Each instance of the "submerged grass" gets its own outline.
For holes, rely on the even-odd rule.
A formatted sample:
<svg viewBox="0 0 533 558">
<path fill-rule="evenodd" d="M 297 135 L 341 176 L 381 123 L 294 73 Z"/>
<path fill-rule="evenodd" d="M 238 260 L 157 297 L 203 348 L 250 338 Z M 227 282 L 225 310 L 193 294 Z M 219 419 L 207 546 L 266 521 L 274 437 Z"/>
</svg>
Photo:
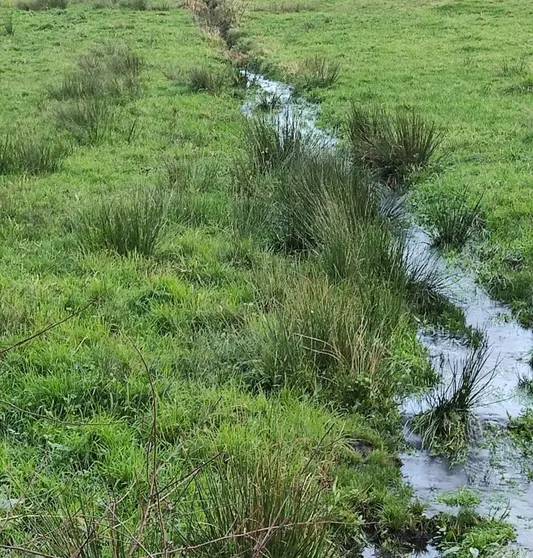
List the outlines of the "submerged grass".
<svg viewBox="0 0 533 558">
<path fill-rule="evenodd" d="M 490 349 L 485 344 L 478 347 L 473 348 L 464 360 L 451 366 L 451 377 L 436 390 L 428 395 L 427 400 L 428 409 L 415 417 L 410 424 L 413 430 L 421 436 L 424 447 L 433 452 L 460 459 L 466 450 L 469 442 L 476 434 L 476 417 L 474 412 L 476 408 L 483 403 L 497 370 L 497 366 L 491 368 L 487 367 Z"/>
</svg>

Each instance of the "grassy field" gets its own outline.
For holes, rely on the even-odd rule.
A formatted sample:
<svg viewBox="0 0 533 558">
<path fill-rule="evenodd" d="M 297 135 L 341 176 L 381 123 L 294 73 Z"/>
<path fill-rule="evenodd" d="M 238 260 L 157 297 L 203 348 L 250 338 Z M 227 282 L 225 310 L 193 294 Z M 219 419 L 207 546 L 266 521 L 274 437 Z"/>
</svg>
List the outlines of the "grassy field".
<svg viewBox="0 0 533 558">
<path fill-rule="evenodd" d="M 242 35 L 227 28 L 201 29 L 207 15 L 196 7 L 137 2 L 62 5 L 45 0 L 0 7 L 0 318 L 0 433 L 2 552 L 25 556 L 238 556 L 356 556 L 370 540 L 386 549 L 412 548 L 436 533 L 451 535 L 442 543 L 484 546 L 512 539 L 512 529 L 469 511 L 457 521 L 447 514 L 429 522 L 401 478 L 397 454 L 402 445 L 401 399 L 431 386 L 435 379 L 416 334 L 420 322 L 443 312 L 460 329 L 461 316 L 435 295 L 427 275 L 406 267 L 394 220 L 383 213 L 370 181 L 344 153 L 316 152 L 296 130 L 284 130 L 284 144 L 262 118 L 247 124 L 239 109 L 245 93 L 237 66 L 246 63 L 244 46 L 264 53 L 268 61 L 286 68 L 319 48 L 333 58 L 348 39 L 354 50 L 342 49 L 342 71 L 337 85 L 314 93 L 324 98 L 324 122 L 342 122 L 349 96 L 374 97 L 388 104 L 413 104 L 450 126 L 470 116 L 447 133 L 445 167 L 420 183 L 420 208 L 457 173 L 504 172 L 488 163 L 505 143 L 509 122 L 501 113 L 500 148 L 480 123 L 497 117 L 482 102 L 487 92 L 476 81 L 477 101 L 454 99 L 458 75 L 471 84 L 475 70 L 499 90 L 521 79 L 497 76 L 503 58 L 485 74 L 474 49 L 450 60 L 435 48 L 417 46 L 425 56 L 440 56 L 438 69 L 427 59 L 423 81 L 410 42 L 401 33 L 418 33 L 442 47 L 429 22 L 441 30 L 440 19 L 458 17 L 424 3 L 413 10 L 425 26 L 417 26 L 410 3 L 351 9 L 352 3 L 305 4 L 298 13 L 269 1 L 245 10 Z M 503 237 L 507 215 L 486 213 L 487 227 Z M 464 161 L 472 145 L 488 145 L 482 160 Z M 501 94 L 509 113 L 528 96 Z M 503 191 L 494 189 L 485 202 L 503 200 Z M 408 74 L 426 85 L 407 89 Z M 15 344 L 55 323 L 26 344 Z M 472 179 L 472 195 L 485 183 Z M 508 160 L 518 182 L 517 162 Z M 227 46 L 235 40 L 239 47 L 228 54 Z M 521 43 L 517 26 L 511 40 Z"/>
<path fill-rule="evenodd" d="M 323 123 L 334 128 L 339 126 L 352 99 L 363 106 L 378 105 L 413 108 L 435 121 L 446 135 L 441 161 L 421 177 L 412 200 L 420 217 L 430 226 L 438 225 L 440 214 L 461 203 L 475 204 L 482 195 L 480 231 L 470 254 L 475 271 L 494 296 L 510 304 L 524 323 L 531 324 L 533 312 L 533 237 L 530 222 L 531 210 L 532 123 L 533 65 L 532 33 L 528 23 L 533 9 L 527 0 L 451 0 L 357 1 L 331 0 L 327 1 L 266 0 L 250 3 L 245 13 L 245 27 L 258 51 L 280 66 L 282 75 L 298 74 L 302 61 L 317 54 L 342 65 L 338 82 L 330 89 L 310 92 L 322 102 Z"/>
</svg>

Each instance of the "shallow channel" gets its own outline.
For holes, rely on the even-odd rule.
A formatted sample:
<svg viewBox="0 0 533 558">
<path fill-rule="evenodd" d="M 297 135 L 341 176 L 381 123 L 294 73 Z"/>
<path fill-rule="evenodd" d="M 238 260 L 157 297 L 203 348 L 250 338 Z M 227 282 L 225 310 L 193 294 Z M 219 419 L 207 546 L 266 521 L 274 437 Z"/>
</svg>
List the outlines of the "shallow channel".
<svg viewBox="0 0 533 558">
<path fill-rule="evenodd" d="M 485 402 L 476 410 L 481 423 L 504 428 L 509 418 L 518 416 L 525 406 L 517 388 L 519 375 L 531 372 L 529 360 L 533 345 L 533 332 L 521 327 L 506 307 L 491 299 L 485 291 L 476 284 L 474 277 L 459 267 L 449 263 L 432 248 L 429 235 L 419 227 L 413 224 L 408 233 L 408 256 L 426 262 L 429 258 L 447 280 L 442 293 L 464 312 L 466 324 L 483 332 L 490 353 L 485 364 L 487 370 L 497 369 Z M 533 552 L 533 483 L 528 482 L 521 470 L 520 461 L 510 445 L 503 445 L 494 452 L 482 447 L 471 447 L 466 462 L 454 466 L 445 459 L 432 457 L 420 448 L 420 441 L 406 429 L 406 437 L 413 449 L 408 453 L 401 455 L 403 476 L 412 486 L 417 497 L 424 501 L 430 514 L 445 510 L 444 506 L 435 501 L 439 494 L 467 486 L 479 492 L 482 499 L 479 509 L 481 513 L 500 517 L 504 512 L 517 531 L 517 544 L 522 549 Z M 291 86 L 268 79 L 262 75 L 248 73 L 248 93 L 242 108 L 245 115 L 253 116 L 262 95 L 276 97 L 280 108 L 272 114 L 279 124 L 296 119 L 302 127 L 331 147 L 336 146 L 337 140 L 316 126 L 319 107 L 295 96 Z M 455 364 L 467 357 L 468 349 L 464 342 L 443 333 L 426 333 L 422 331 L 419 338 L 427 348 L 434 366 L 442 372 L 445 382 Z M 413 415 L 421 409 L 421 402 L 409 401 L 404 408 L 406 418 Z M 430 550 L 426 557 L 439 555 Z M 374 556 L 372 548 L 364 556 Z"/>
</svg>

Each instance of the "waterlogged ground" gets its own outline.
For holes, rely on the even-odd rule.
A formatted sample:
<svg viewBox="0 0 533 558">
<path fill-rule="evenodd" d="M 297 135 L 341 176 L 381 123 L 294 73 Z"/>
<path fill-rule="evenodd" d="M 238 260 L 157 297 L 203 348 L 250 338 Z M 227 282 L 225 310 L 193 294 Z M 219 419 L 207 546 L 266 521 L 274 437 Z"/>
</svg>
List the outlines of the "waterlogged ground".
<svg viewBox="0 0 533 558">
<path fill-rule="evenodd" d="M 440 536 L 441 550 L 427 549 L 428 555 L 489 556 L 515 536 L 503 512 L 488 509 L 486 494 L 496 491 L 507 497 L 507 480 L 516 483 L 521 496 L 509 514 L 523 548 L 529 548 L 527 467 L 512 477 L 507 455 L 478 447 L 466 465 L 453 468 L 422 453 L 405 453 L 403 409 L 397 403 L 430 386 L 435 377 L 428 367 L 430 352 L 463 352 L 465 340 L 438 334 L 428 341 L 407 295 L 360 264 L 361 283 L 331 281 L 323 270 L 326 253 L 297 257 L 279 250 L 283 221 L 267 222 L 248 210 L 250 188 L 269 211 L 267 195 L 283 183 L 274 172 L 253 173 L 250 137 L 242 134 L 258 99 L 234 64 L 247 49 L 264 55 L 272 73 L 289 77 L 297 62 L 316 52 L 343 59 L 339 83 L 307 94 L 322 102 L 321 123 L 330 131 L 342 120 L 349 98 L 415 106 L 448 129 L 442 162 L 415 187 L 418 214 L 430 214 L 432 196 L 465 182 L 472 197 L 491 184 L 484 202 L 487 234 L 476 254 L 486 255 L 485 244 L 518 251 L 521 264 L 505 275 L 506 289 L 497 291 L 527 322 L 529 299 L 520 287 L 527 276 L 527 234 L 518 245 L 508 222 L 526 223 L 527 157 L 522 127 L 510 117 L 525 110 L 528 89 L 504 90 L 525 80 L 528 7 L 517 0 L 509 3 L 432 3 L 262 2 L 248 5 L 242 16 L 237 51 L 229 55 L 225 43 L 181 5 L 71 4 L 64 10 L 23 11 L 4 3 L 0 9 L 0 130 L 4 138 L 44 138 L 64 151 L 54 172 L 3 170 L 0 177 L 1 347 L 7 347 L 69 316 L 67 320 L 25 345 L 1 353 L 0 388 L 1 547 L 25 546 L 49 556 L 79 556 L 95 541 L 115 541 L 98 554 L 116 556 L 116 540 L 128 540 L 130 557 L 168 550 L 199 556 L 256 555 L 259 534 L 275 531 L 264 543 L 273 557 L 370 555 L 375 547 L 401 555 Z M 524 369 L 532 335 L 513 322 L 497 321 L 505 310 L 476 289 L 464 272 L 452 299 L 463 309 L 467 327 L 487 326 L 491 344 L 500 344 L 507 365 L 497 384 L 504 399 L 482 416 L 505 429 L 507 412 L 518 416 L 527 400 L 514 399 L 515 369 Z M 127 95 L 122 90 L 103 105 L 94 93 L 65 92 L 79 57 L 88 52 L 114 52 L 110 42 L 140 57 L 143 65 Z M 156 243 L 142 255 L 117 247 L 116 239 L 139 224 L 139 214 L 162 229 Z M 334 342 L 316 351 L 317 331 L 339 343 L 359 367 L 341 367 Z M 500 271 L 497 250 L 480 260 L 481 275 L 488 283 Z M 483 496 L 462 492 L 435 503 L 433 497 L 465 485 L 480 489 Z M 283 111 L 293 111 L 291 88 L 281 87 Z M 255 83 L 271 93 L 280 86 L 261 78 Z M 309 123 L 316 111 L 304 102 L 302 117 Z M 498 455 L 502 481 L 490 461 Z M 278 529 L 281 516 L 295 530 Z M 134 69 L 135 56 L 121 63 Z M 427 514 L 448 512 L 428 522 Z"/>
</svg>

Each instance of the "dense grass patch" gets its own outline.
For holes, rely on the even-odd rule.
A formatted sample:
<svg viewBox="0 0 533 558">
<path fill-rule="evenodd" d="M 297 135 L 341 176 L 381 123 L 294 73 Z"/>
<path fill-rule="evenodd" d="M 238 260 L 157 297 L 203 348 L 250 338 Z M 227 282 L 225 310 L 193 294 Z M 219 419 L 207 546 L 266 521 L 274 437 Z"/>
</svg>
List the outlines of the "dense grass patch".
<svg viewBox="0 0 533 558">
<path fill-rule="evenodd" d="M 219 93 L 224 84 L 224 76 L 211 69 L 200 67 L 194 67 L 189 71 L 189 75 L 187 77 L 188 84 L 191 90 L 195 92 L 202 92 L 202 91 L 214 94 Z"/>
<path fill-rule="evenodd" d="M 64 131 L 71 135 L 74 140 L 80 144 L 85 145 L 93 145 L 101 142 L 108 138 L 112 128 L 114 118 L 117 116 L 117 112 L 112 105 L 104 100 L 96 99 L 82 99 L 61 105 L 56 108 L 54 116 L 58 130 Z"/>
<path fill-rule="evenodd" d="M 473 349 L 463 362 L 455 365 L 452 369 L 452 374 L 448 384 L 444 384 L 428 395 L 428 410 L 421 413 L 412 420 L 411 427 L 421 436 L 424 447 L 431 451 L 459 459 L 467 449 L 469 440 L 476 436 L 476 418 L 474 412 L 475 408 L 482 403 L 490 387 L 491 381 L 498 370 L 486 368 L 489 348 L 482 345 Z"/>
<path fill-rule="evenodd" d="M 124 44 L 110 42 L 91 47 L 88 51 L 78 58 L 75 70 L 65 75 L 62 81 L 57 85 L 53 85 L 48 88 L 49 95 L 56 100 L 62 100 L 93 97 L 121 97 L 138 93 L 140 88 L 140 77 L 144 62 L 137 54 Z"/>
<path fill-rule="evenodd" d="M 336 61 L 332 61 L 320 55 L 315 55 L 314 57 L 308 58 L 299 66 L 296 81 L 299 82 L 304 89 L 323 88 L 330 87 L 336 83 L 339 78 L 341 71 L 341 64 Z"/>
<path fill-rule="evenodd" d="M 377 173 L 380 178 L 391 185 L 400 185 L 427 166 L 434 157 L 441 142 L 441 134 L 432 123 L 425 120 L 413 111 L 405 111 L 392 114 L 381 108 L 373 108 L 368 111 L 352 104 L 346 128 L 350 143 L 355 155 L 366 166 Z"/>
<path fill-rule="evenodd" d="M 78 234 L 80 245 L 85 248 L 107 248 L 123 256 L 135 253 L 146 256 L 153 254 L 158 245 L 165 224 L 168 207 L 168 198 L 163 194 L 154 190 L 145 190 L 137 189 L 130 197 L 115 200 L 111 200 L 88 212 L 80 218 Z"/>
<path fill-rule="evenodd" d="M 16 134 L 13 132 L 0 139 L 0 175 L 7 174 L 22 173 L 32 175 L 49 172 L 54 172 L 60 169 L 68 150 L 57 138 L 47 138 L 22 134 Z"/>
<path fill-rule="evenodd" d="M 445 199 L 435 207 L 434 216 L 432 220 L 432 224 L 434 228 L 432 232 L 432 240 L 434 245 L 440 247 L 446 247 L 458 249 L 462 248 L 474 234 L 482 219 L 482 198 L 478 199 L 475 203 L 471 203 L 463 197 L 458 197 L 453 199 Z"/>
<path fill-rule="evenodd" d="M 37 11 L 55 9 L 65 10 L 68 5 L 68 0 L 19 0 L 16 5 L 18 9 L 25 11 Z"/>
</svg>

